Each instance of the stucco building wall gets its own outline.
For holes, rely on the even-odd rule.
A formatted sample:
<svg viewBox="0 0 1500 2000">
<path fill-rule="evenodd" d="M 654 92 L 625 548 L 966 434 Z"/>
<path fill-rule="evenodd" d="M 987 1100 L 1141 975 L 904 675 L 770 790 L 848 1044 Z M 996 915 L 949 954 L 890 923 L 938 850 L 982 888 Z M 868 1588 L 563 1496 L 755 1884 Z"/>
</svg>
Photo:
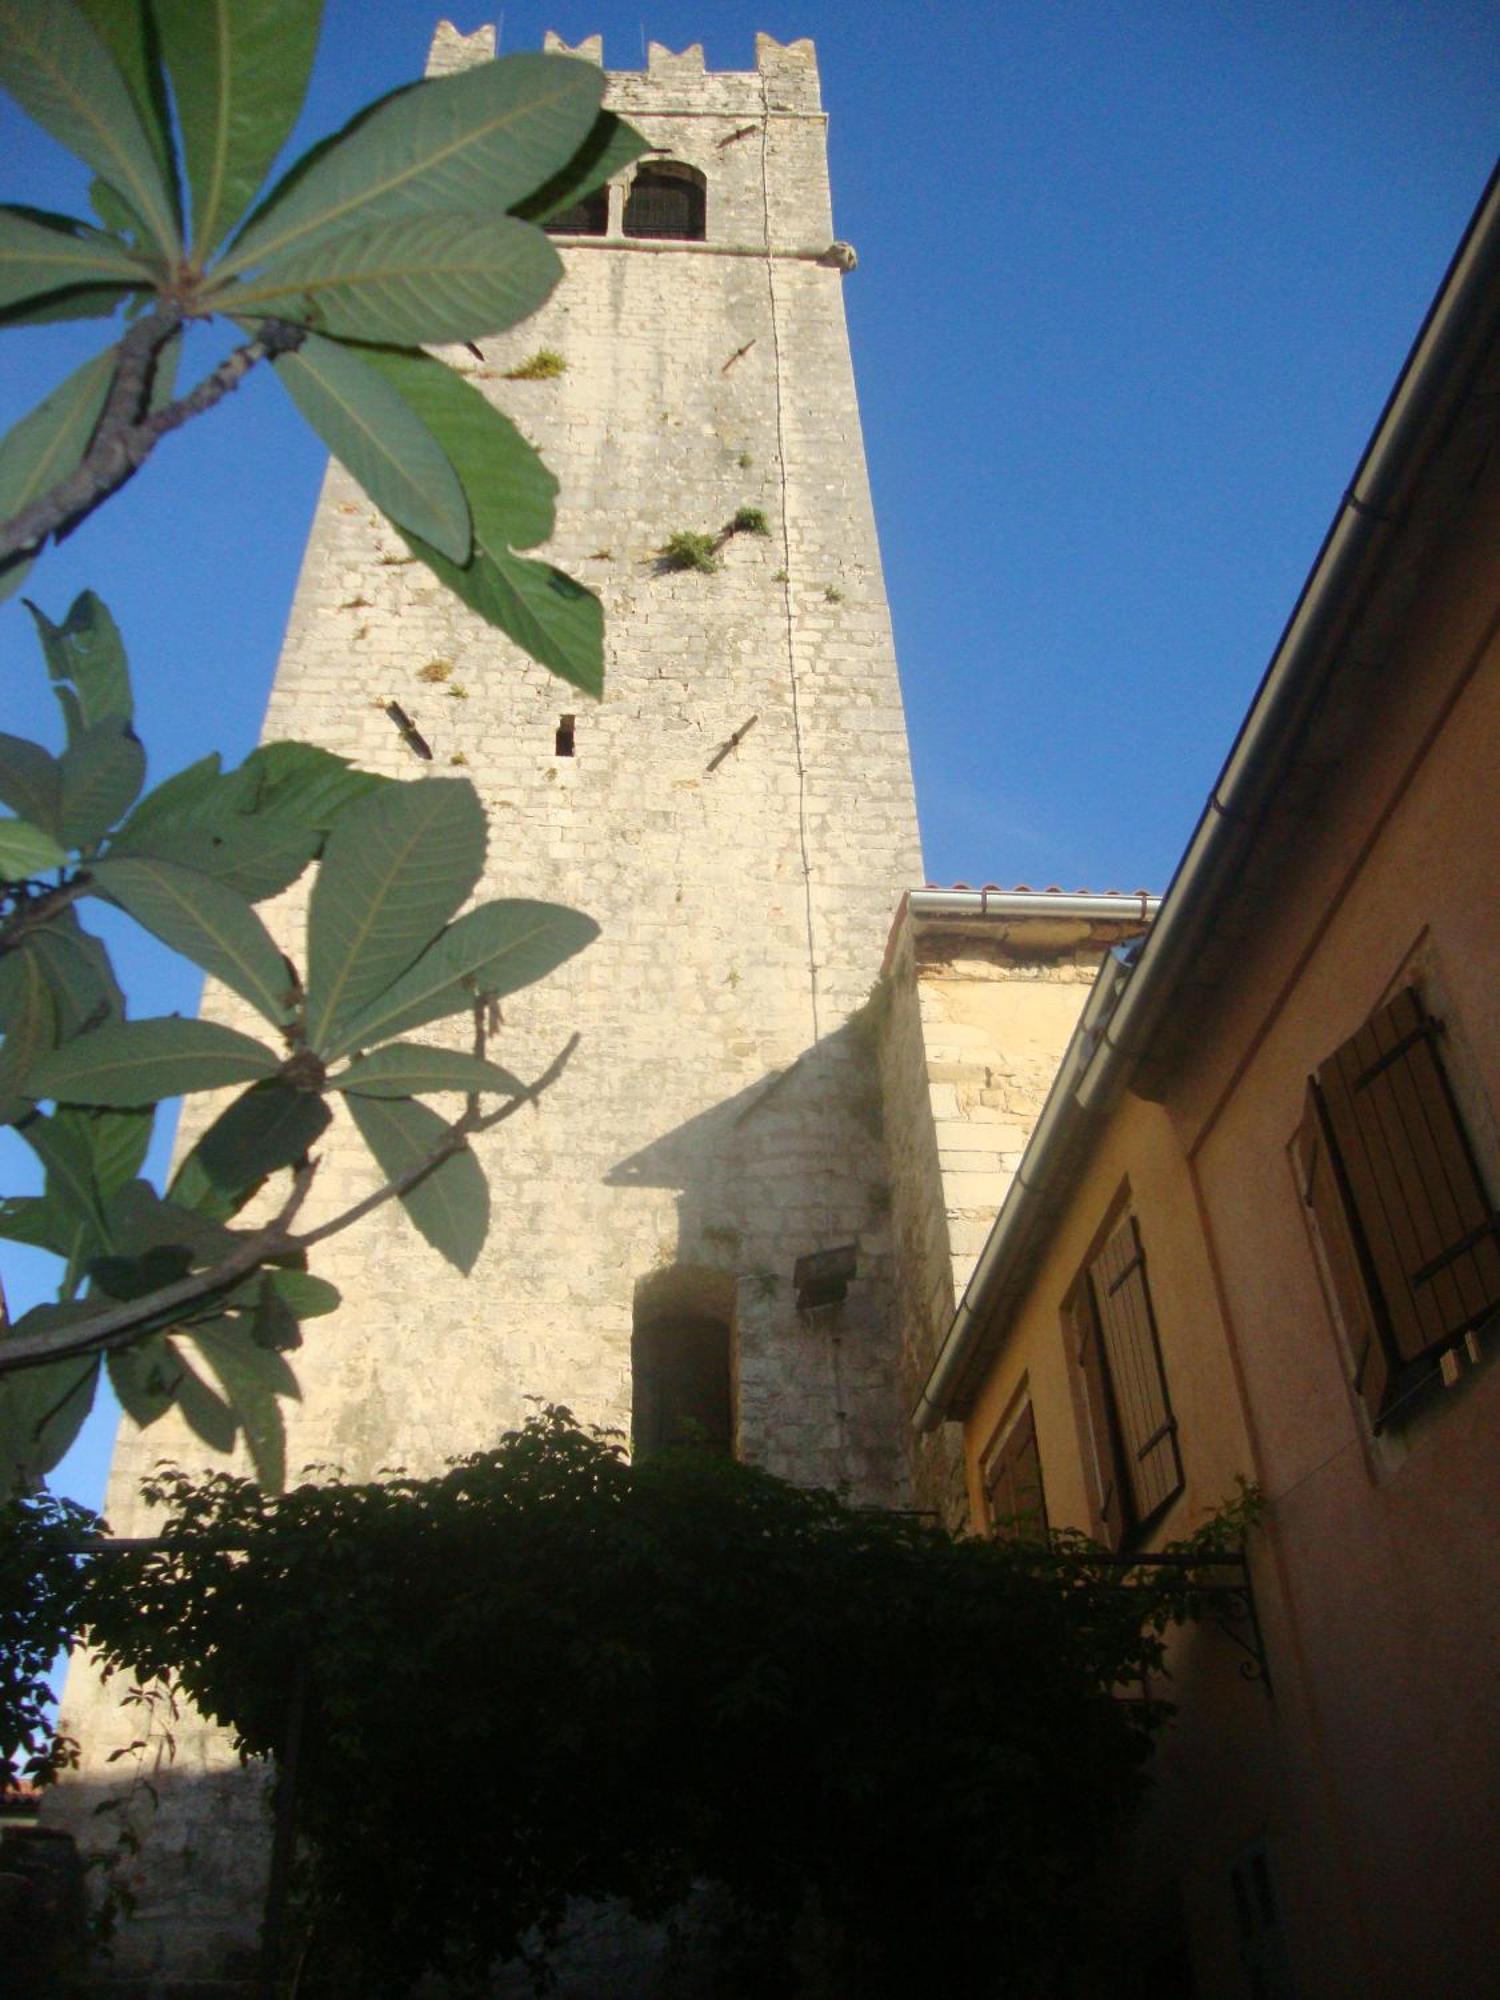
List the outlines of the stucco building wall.
<svg viewBox="0 0 1500 2000">
<path fill-rule="evenodd" d="M 1178 1893 L 1200 1991 L 1249 1995 L 1229 1872 L 1254 1847 L 1266 1855 L 1295 1991 L 1406 2000 L 1487 1990 L 1500 1949 L 1491 1860 L 1500 1769 L 1500 1704 L 1492 1665 L 1500 1640 L 1500 1570 L 1492 1525 L 1500 1515 L 1500 1387 L 1494 1319 L 1457 1353 L 1376 1430 L 1354 1387 L 1338 1304 L 1325 1281 L 1293 1154 L 1312 1074 L 1392 996 L 1414 983 L 1439 1023 L 1438 1050 L 1492 1206 L 1500 1209 L 1500 912 L 1495 899 L 1493 746 L 1500 734 L 1500 511 L 1491 399 L 1478 399 L 1444 439 L 1448 457 L 1409 504 L 1408 542 L 1372 580 L 1343 645 L 1363 678 L 1331 684 L 1209 946 L 1214 968 L 1149 1074 L 1153 1101 L 1128 1093 L 1092 1137 L 1021 1303 L 991 1330 L 989 1370 L 964 1422 L 972 1505 L 979 1507 L 981 1455 L 1023 1388 L 1032 1400 L 1050 1520 L 1088 1528 L 1079 1375 L 1063 1332 L 1062 1304 L 1115 1205 L 1128 1199 L 1140 1223 L 1165 1375 L 1179 1429 L 1185 1489 L 1150 1531 L 1148 1547 L 1189 1531 L 1245 1472 L 1266 1495 L 1266 1524 L 1251 1537 L 1251 1568 L 1272 1680 L 1270 1697 L 1240 1682 L 1238 1656 L 1205 1627 L 1177 1635 L 1172 1661 L 1179 1712 L 1156 1757 L 1156 1789 L 1129 1843 L 1127 1889 Z"/>
</svg>

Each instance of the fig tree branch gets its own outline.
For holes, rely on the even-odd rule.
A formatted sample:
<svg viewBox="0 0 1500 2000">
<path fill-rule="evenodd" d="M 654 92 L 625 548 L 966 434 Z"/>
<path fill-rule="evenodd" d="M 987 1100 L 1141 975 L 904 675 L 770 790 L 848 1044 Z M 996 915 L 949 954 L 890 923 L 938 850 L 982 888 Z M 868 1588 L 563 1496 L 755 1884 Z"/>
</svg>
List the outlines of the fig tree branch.
<svg viewBox="0 0 1500 2000">
<path fill-rule="evenodd" d="M 482 1115 L 472 1103 L 419 1163 L 315 1228 L 296 1236 L 290 1229 L 312 1183 L 318 1162 L 305 1159 L 294 1172 L 291 1192 L 277 1215 L 216 1263 L 136 1299 L 112 1305 L 88 1319 L 45 1330 L 0 1339 L 0 1376 L 69 1358 L 125 1346 L 151 1332 L 177 1323 L 188 1310 L 199 1308 L 233 1288 L 270 1259 L 300 1253 L 342 1231 L 415 1186 L 467 1145 L 473 1135 L 494 1128 L 540 1098 L 562 1074 L 581 1039 L 575 1032 L 536 1081 L 492 1111 Z"/>
<path fill-rule="evenodd" d="M 256 337 L 233 351 L 190 392 L 142 418 L 140 413 L 148 397 L 151 375 L 160 352 L 184 321 L 181 307 L 164 301 L 135 323 L 120 341 L 115 371 L 104 410 L 84 458 L 76 469 L 0 526 L 0 561 L 35 551 L 50 534 L 79 521 L 132 478 L 164 436 L 223 400 L 258 362 L 296 349 L 305 338 L 306 329 L 276 320 L 265 321 Z"/>
</svg>

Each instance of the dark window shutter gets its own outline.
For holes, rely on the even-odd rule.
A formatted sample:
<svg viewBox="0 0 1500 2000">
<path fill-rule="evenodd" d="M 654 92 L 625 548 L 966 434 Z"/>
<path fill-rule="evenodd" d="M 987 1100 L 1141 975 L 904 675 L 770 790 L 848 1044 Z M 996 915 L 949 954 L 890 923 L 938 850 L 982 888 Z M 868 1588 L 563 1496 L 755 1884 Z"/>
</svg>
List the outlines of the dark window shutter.
<svg viewBox="0 0 1500 2000">
<path fill-rule="evenodd" d="M 1086 1429 L 1086 1454 L 1092 1475 L 1096 1537 L 1113 1551 L 1121 1545 L 1125 1526 L 1118 1444 L 1089 1282 L 1085 1275 L 1077 1284 L 1066 1308 L 1071 1342 L 1082 1380 Z"/>
<path fill-rule="evenodd" d="M 1383 1333 L 1376 1316 L 1384 1313 L 1378 1289 L 1373 1285 L 1358 1219 L 1341 1187 L 1340 1166 L 1326 1138 L 1326 1118 L 1316 1084 L 1310 1084 L 1295 1149 L 1302 1198 L 1314 1216 L 1325 1268 L 1345 1332 L 1354 1387 L 1366 1405 L 1373 1422 L 1379 1422 L 1389 1393 L 1391 1370 L 1386 1349 L 1390 1335 Z"/>
<path fill-rule="evenodd" d="M 1034 1413 L 1028 1402 L 987 1464 L 985 1480 L 990 1525 L 998 1535 L 1027 1541 L 1043 1539 L 1048 1531 Z"/>
<path fill-rule="evenodd" d="M 1183 1477 L 1175 1424 L 1169 1402 L 1146 1275 L 1144 1253 L 1134 1215 L 1126 1215 L 1089 1268 L 1108 1376 L 1113 1390 L 1119 1437 L 1135 1520 L 1143 1520 L 1154 1513 L 1181 1488 Z"/>
<path fill-rule="evenodd" d="M 1342 1167 L 1347 1196 L 1364 1236 L 1374 1277 L 1388 1315 L 1396 1360 L 1408 1364 L 1450 1343 L 1500 1305 L 1500 1232 L 1455 1107 L 1437 1048 L 1440 1025 L 1425 1013 L 1415 989 L 1406 989 L 1344 1044 L 1317 1072 L 1330 1136 Z"/>
</svg>

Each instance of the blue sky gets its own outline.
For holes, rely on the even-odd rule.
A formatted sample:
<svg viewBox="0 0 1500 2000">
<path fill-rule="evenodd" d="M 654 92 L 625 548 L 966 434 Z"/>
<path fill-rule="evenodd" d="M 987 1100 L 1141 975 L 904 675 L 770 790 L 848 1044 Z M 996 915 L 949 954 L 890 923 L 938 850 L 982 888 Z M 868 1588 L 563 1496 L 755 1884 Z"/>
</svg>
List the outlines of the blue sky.
<svg viewBox="0 0 1500 2000">
<path fill-rule="evenodd" d="M 504 8 L 503 48 L 537 48 L 548 25 L 571 39 L 602 30 L 609 67 L 640 66 L 644 36 L 677 48 L 701 39 L 712 68 L 750 67 L 755 29 L 817 41 L 830 133 L 836 228 L 861 258 L 845 292 L 910 726 L 929 876 L 945 881 L 1164 888 L 1377 414 L 1493 163 L 1500 123 L 1500 11 L 1488 0 L 1007 0 L 1007 4 L 651 4 Z M 157 778 L 213 747 L 237 757 L 255 740 L 320 475 L 321 455 L 272 380 L 252 378 L 231 404 L 167 444 L 130 490 L 36 568 L 29 591 L 56 618 L 86 585 L 107 598 L 125 630 Z M 426 0 L 328 0 L 322 51 L 298 145 L 335 127 L 371 96 L 419 72 L 437 9 Z M 89 325 L 4 336 L 0 423 L 8 425 L 102 340 Z M 84 175 L 3 103 L 4 198 L 82 210 Z M 1 727 L 54 737 L 26 613 L 0 608 Z M 193 1005 L 193 985 L 132 948 L 128 968 L 153 988 L 141 1012 Z M 110 1423 L 100 1420 L 59 1486 L 96 1498 Z M 3 1246 L 8 1289 L 25 1303 L 34 1275 Z M 452 14 L 465 30 L 497 14 L 467 3 Z"/>
</svg>

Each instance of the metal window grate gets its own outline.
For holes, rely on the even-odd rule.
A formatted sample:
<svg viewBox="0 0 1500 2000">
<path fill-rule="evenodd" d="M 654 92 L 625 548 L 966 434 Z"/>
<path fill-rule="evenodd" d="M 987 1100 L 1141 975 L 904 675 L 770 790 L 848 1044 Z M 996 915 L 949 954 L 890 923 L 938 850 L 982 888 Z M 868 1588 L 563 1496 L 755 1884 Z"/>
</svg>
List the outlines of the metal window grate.
<svg viewBox="0 0 1500 2000">
<path fill-rule="evenodd" d="M 604 236 L 608 231 L 608 188 L 602 186 L 578 203 L 552 217 L 542 225 L 547 232 L 555 234 Z"/>
<path fill-rule="evenodd" d="M 705 188 L 699 180 L 689 177 L 691 169 L 641 168 L 632 184 L 625 205 L 623 228 L 626 237 L 702 241 L 705 236 L 706 208 Z"/>
</svg>

